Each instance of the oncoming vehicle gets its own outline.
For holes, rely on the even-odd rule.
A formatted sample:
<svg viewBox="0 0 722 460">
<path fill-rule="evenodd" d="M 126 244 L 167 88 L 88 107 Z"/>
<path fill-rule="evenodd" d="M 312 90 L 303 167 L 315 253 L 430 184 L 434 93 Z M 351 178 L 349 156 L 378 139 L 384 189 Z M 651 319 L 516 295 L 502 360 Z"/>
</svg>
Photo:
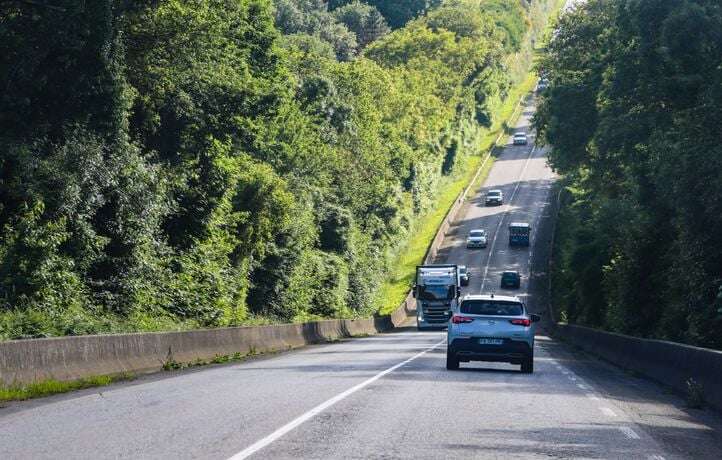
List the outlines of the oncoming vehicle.
<svg viewBox="0 0 722 460">
<path fill-rule="evenodd" d="M 526 134 L 521 132 L 518 132 L 513 135 L 513 140 L 512 138 L 513 145 L 526 145 L 527 143 L 527 138 Z"/>
<path fill-rule="evenodd" d="M 463 286 L 468 286 L 469 284 L 470 279 L 470 275 L 468 270 L 466 266 L 462 265 L 458 266 L 460 285 Z"/>
<path fill-rule="evenodd" d="M 501 276 L 501 280 L 500 285 L 501 288 L 520 288 L 521 277 L 518 271 L 504 271 Z"/>
<path fill-rule="evenodd" d="M 487 236 L 485 230 L 481 229 L 474 229 L 470 231 L 466 241 L 466 248 L 487 248 Z"/>
<path fill-rule="evenodd" d="M 539 316 L 527 312 L 523 303 L 516 296 L 497 296 L 491 295 L 469 295 L 464 297 L 451 319 L 447 333 L 447 343 L 446 366 L 448 370 L 457 370 L 461 362 L 480 361 L 503 362 L 521 365 L 521 372 L 532 373 L 534 365 L 534 324 L 540 320 Z"/>
<path fill-rule="evenodd" d="M 501 205 L 503 202 L 503 195 L 502 191 L 497 189 L 493 189 L 488 191 L 485 198 L 485 206 L 496 205 Z"/>
<path fill-rule="evenodd" d="M 530 236 L 531 228 L 528 223 L 517 222 L 513 222 L 509 224 L 509 246 L 530 246 Z"/>
<path fill-rule="evenodd" d="M 417 308 L 417 328 L 420 330 L 446 327 L 453 308 L 457 306 L 460 293 L 460 279 L 458 266 L 453 264 L 443 264 L 438 265 L 429 265 L 417 266 L 416 273 L 416 282 L 413 288 L 413 295 L 416 299 Z"/>
</svg>

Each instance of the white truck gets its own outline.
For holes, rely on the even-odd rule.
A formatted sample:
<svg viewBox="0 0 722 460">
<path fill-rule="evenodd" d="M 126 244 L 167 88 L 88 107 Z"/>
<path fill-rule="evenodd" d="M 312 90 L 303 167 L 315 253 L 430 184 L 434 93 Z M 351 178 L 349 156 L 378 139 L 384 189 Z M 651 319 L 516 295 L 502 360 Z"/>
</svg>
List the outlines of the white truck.
<svg viewBox="0 0 722 460">
<path fill-rule="evenodd" d="M 416 299 L 417 317 L 417 326 L 418 330 L 431 329 L 440 329 L 446 327 L 453 309 L 458 304 L 460 295 L 460 275 L 458 266 L 454 264 L 438 264 L 417 266 L 415 283 L 413 287 L 413 295 Z"/>
</svg>

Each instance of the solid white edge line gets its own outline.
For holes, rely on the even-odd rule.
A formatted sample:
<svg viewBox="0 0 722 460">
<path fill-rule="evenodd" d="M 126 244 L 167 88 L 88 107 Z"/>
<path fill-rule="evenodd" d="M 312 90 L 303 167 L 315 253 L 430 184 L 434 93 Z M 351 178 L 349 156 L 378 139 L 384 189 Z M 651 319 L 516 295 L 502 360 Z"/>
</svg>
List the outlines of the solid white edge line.
<svg viewBox="0 0 722 460">
<path fill-rule="evenodd" d="M 297 427 L 330 407 L 354 393 L 373 383 L 386 375 L 444 344 L 446 340 L 442 341 L 407 359 L 379 373 L 359 384 L 352 387 L 315 407 L 263 438 L 236 454 L 229 458 L 229 460 L 238 460 L 245 459 L 269 445 Z"/>
</svg>

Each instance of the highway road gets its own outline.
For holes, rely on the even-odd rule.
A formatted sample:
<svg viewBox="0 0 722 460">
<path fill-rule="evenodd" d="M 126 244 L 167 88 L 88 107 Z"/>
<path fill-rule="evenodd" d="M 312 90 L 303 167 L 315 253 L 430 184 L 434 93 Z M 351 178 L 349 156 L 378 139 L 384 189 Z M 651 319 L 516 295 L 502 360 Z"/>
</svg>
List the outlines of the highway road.
<svg viewBox="0 0 722 460">
<path fill-rule="evenodd" d="M 545 315 L 537 336 L 535 374 L 521 374 L 517 366 L 494 363 L 463 363 L 460 371 L 445 370 L 445 332 L 418 332 L 411 326 L 391 333 L 316 346 L 239 363 L 143 377 L 135 381 L 36 400 L 10 404 L 0 410 L 0 459 L 143 458 L 183 459 L 388 458 L 434 459 L 439 458 L 606 458 L 635 459 L 720 458 L 722 450 L 722 417 L 713 411 L 687 409 L 682 399 L 656 384 L 624 372 L 545 336 L 549 318 L 546 270 L 553 218 L 552 194 L 554 175 L 546 165 L 545 150 L 531 145 L 505 148 L 495 163 L 485 184 L 464 206 L 441 251 L 439 261 L 462 263 L 472 268 L 472 281 L 466 292 L 499 291 L 499 272 L 506 268 L 518 269 L 524 276 L 519 292 L 533 311 Z M 533 224 L 533 242 L 530 249 L 508 249 L 506 224 L 519 219 Z M 462 243 L 469 229 L 481 227 L 489 230 L 492 240 L 488 249 L 467 250 Z M 481 196 L 488 188 L 503 188 L 508 202 L 503 207 L 484 207 Z M 529 99 L 517 127 L 527 132 L 534 105 Z"/>
</svg>

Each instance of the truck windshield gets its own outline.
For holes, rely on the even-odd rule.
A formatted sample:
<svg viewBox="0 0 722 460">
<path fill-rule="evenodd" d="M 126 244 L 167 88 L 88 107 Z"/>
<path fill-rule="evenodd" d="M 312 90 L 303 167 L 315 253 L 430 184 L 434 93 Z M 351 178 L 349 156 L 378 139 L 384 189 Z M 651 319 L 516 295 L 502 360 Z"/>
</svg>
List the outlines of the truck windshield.
<svg viewBox="0 0 722 460">
<path fill-rule="evenodd" d="M 483 300 L 467 300 L 462 302 L 460 308 L 460 312 L 464 314 L 468 314 L 494 316 L 519 316 L 523 314 L 523 307 L 521 303 L 515 302 L 510 302 Z"/>
<path fill-rule="evenodd" d="M 510 227 L 509 230 L 511 234 L 518 235 L 524 235 L 529 233 L 529 227 Z"/>
<path fill-rule="evenodd" d="M 423 300 L 431 301 L 436 300 L 444 300 L 453 299 L 455 292 L 455 286 L 435 285 L 428 285 L 424 286 L 418 286 L 418 299 Z"/>
</svg>

